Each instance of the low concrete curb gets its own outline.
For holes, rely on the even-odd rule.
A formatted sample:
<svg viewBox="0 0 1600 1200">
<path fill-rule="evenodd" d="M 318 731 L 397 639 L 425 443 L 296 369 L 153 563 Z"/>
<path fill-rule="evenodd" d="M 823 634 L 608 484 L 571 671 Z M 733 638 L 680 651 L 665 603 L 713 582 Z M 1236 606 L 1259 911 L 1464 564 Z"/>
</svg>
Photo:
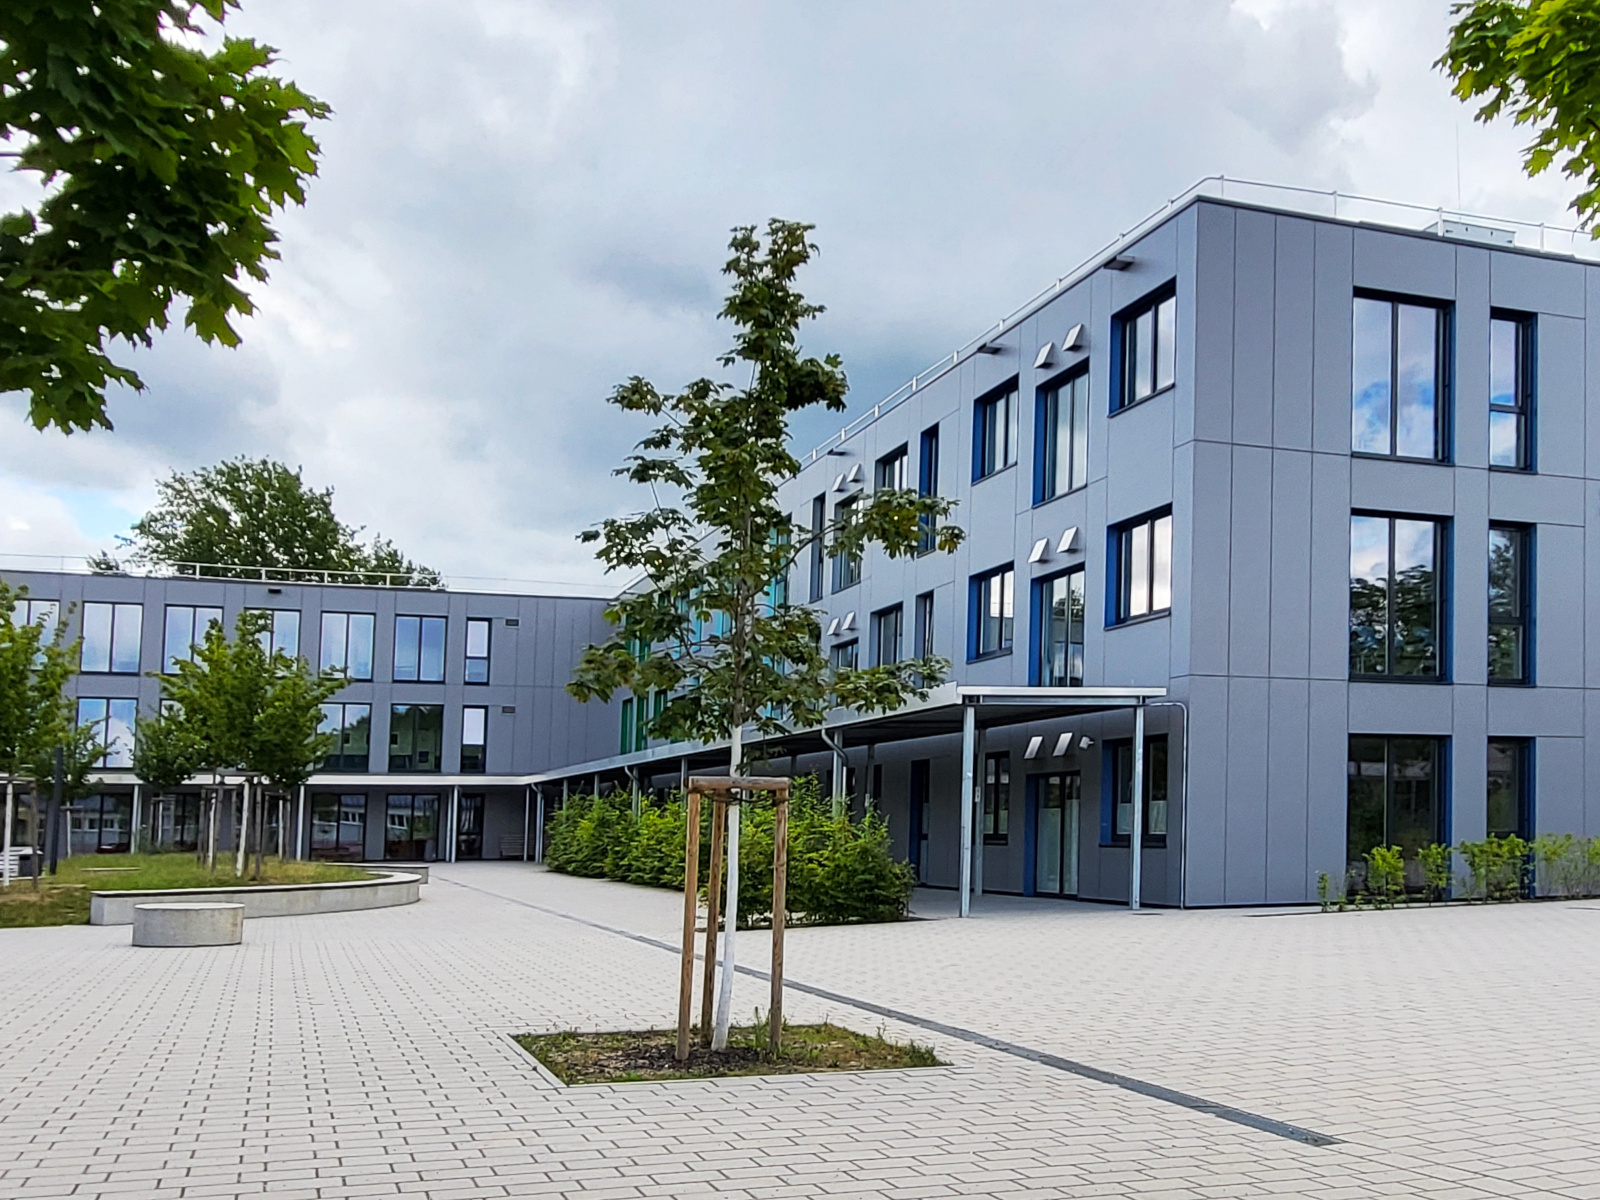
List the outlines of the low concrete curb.
<svg viewBox="0 0 1600 1200">
<path fill-rule="evenodd" d="M 166 902 L 217 902 L 242 904 L 245 918 L 273 917 L 362 910 L 416 903 L 420 898 L 421 877 L 415 873 L 387 872 L 374 879 L 332 883 L 141 891 L 99 891 L 91 893 L 90 925 L 120 925 L 133 923 L 135 905 Z"/>
</svg>

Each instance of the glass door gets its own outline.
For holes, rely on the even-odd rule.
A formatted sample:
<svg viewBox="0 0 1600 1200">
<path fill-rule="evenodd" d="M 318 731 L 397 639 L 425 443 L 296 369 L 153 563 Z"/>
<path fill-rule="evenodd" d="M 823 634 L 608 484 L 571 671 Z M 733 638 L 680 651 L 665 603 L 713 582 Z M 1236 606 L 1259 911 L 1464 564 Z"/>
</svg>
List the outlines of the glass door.
<svg viewBox="0 0 1600 1200">
<path fill-rule="evenodd" d="M 1036 780 L 1037 823 L 1034 850 L 1034 892 L 1040 895 L 1073 896 L 1078 892 L 1077 869 L 1078 859 L 1080 776 L 1077 771 L 1039 776 Z"/>
<path fill-rule="evenodd" d="M 390 794 L 387 798 L 384 849 L 384 859 L 392 861 L 428 862 L 436 861 L 438 854 L 438 826 L 439 796 L 435 794 Z"/>
<path fill-rule="evenodd" d="M 484 794 L 463 793 L 459 797 L 457 819 L 456 844 L 456 859 L 481 859 L 482 853 Z"/>
</svg>

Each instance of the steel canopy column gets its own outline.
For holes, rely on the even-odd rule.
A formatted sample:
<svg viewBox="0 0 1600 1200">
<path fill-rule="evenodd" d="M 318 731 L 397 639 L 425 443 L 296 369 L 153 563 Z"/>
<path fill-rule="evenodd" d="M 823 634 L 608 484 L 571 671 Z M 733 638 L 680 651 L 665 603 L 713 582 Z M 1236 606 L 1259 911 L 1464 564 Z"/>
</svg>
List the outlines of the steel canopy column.
<svg viewBox="0 0 1600 1200">
<path fill-rule="evenodd" d="M 296 858 L 303 860 L 309 858 L 310 851 L 306 821 L 306 786 L 302 783 L 298 788 L 296 827 L 296 843 L 297 849 Z"/>
<path fill-rule="evenodd" d="M 1145 709 L 1142 699 L 1134 708 L 1134 730 L 1132 759 L 1131 804 L 1129 909 L 1134 911 L 1140 908 L 1142 876 L 1142 829 L 1144 817 Z"/>
<path fill-rule="evenodd" d="M 139 853 L 139 835 L 142 812 L 142 785 L 136 783 L 133 788 L 131 811 L 130 846 L 130 853 L 135 854 Z M 35 812 L 37 812 L 37 797 L 35 793 Z"/>
<path fill-rule="evenodd" d="M 525 789 L 524 832 L 521 859 L 526 863 L 529 858 L 529 842 L 530 828 L 533 785 L 527 785 Z"/>
<path fill-rule="evenodd" d="M 976 717 L 975 706 L 968 704 L 963 707 L 962 763 L 962 782 L 960 796 L 960 873 L 959 916 L 964 918 L 970 915 L 972 871 L 974 784 L 975 780 L 974 760 L 976 751 Z"/>
<path fill-rule="evenodd" d="M 534 838 L 534 861 L 539 864 L 544 862 L 544 839 L 546 804 L 542 786 L 535 787 L 536 803 Z"/>
</svg>

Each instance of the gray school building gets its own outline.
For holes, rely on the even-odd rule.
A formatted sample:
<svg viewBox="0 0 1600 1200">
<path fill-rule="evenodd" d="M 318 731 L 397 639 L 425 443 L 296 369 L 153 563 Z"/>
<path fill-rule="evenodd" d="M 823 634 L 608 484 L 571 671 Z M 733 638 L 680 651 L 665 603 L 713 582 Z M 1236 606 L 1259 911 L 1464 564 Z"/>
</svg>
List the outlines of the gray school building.
<svg viewBox="0 0 1600 1200">
<path fill-rule="evenodd" d="M 1202 186 L 1164 208 L 974 343 L 931 369 L 811 454 L 781 494 L 800 523 L 820 525 L 874 487 L 912 487 L 954 498 L 967 539 L 956 554 L 803 560 L 786 582 L 791 600 L 817 607 L 834 662 L 867 665 L 930 652 L 952 660 L 951 681 L 896 714 L 838 714 L 826 729 L 768 741 L 757 753 L 779 771 L 816 771 L 887 818 L 895 846 L 928 885 L 1124 901 L 1134 884 L 1149 904 L 1216 905 L 1306 902 L 1374 845 L 1469 841 L 1491 834 L 1600 831 L 1600 624 L 1586 621 L 1588 582 L 1600 582 L 1600 421 L 1587 422 L 1587 367 L 1600 367 L 1599 271 L 1581 245 L 1541 250 L 1548 231 L 1291 191 Z M 604 636 L 603 601 L 346 587 L 4 572 L 38 598 L 76 602 L 86 623 L 80 719 L 131 720 L 130 699 L 154 705 L 155 681 L 114 669 L 123 620 L 138 622 L 139 671 L 182 649 L 202 606 L 297 611 L 285 641 L 317 665 L 346 665 L 359 641 L 371 679 L 350 684 L 332 721 L 352 735 L 308 787 L 298 852 L 380 859 L 536 854 L 538 821 L 566 787 L 656 789 L 726 760 L 722 749 L 649 741 L 627 701 L 579 707 L 560 690 L 581 647 Z M 131 777 L 107 768 L 107 797 L 132 825 Z M 166 828 L 145 807 L 138 818 L 157 840 Z"/>
</svg>

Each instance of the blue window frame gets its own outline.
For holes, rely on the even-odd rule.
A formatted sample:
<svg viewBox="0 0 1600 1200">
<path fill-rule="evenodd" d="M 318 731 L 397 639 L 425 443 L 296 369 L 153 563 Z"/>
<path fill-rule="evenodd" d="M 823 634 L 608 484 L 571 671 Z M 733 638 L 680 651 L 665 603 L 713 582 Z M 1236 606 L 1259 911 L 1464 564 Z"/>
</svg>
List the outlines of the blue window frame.
<svg viewBox="0 0 1600 1200">
<path fill-rule="evenodd" d="M 1492 837 L 1516 836 L 1531 841 L 1535 835 L 1534 804 L 1534 740 L 1527 738 L 1489 738 L 1487 748 L 1486 833 Z"/>
<path fill-rule="evenodd" d="M 1443 462 L 1448 459 L 1449 365 L 1450 306 L 1436 301 L 1393 297 L 1376 294 L 1355 294 L 1352 315 L 1352 453 Z"/>
<path fill-rule="evenodd" d="M 1446 522 L 1436 519 L 1356 512 L 1351 518 L 1349 606 L 1349 658 L 1351 678 L 1438 681 L 1445 678 L 1446 646 Z"/>
<path fill-rule="evenodd" d="M 1083 681 L 1084 636 L 1086 609 L 1085 572 L 1082 566 L 1034 582 L 1032 601 L 1032 658 L 1029 683 L 1033 686 L 1081 686 Z"/>
<path fill-rule="evenodd" d="M 971 578 L 969 585 L 969 661 L 1011 653 L 1014 633 L 1014 567 L 1008 564 Z"/>
<path fill-rule="evenodd" d="M 1167 613 L 1171 609 L 1172 519 L 1170 509 L 1162 509 L 1110 528 L 1108 532 L 1108 560 L 1110 564 L 1107 613 L 1108 624 L 1117 624 Z"/>
<path fill-rule="evenodd" d="M 938 495 L 939 457 L 939 425 L 934 425 L 924 430 L 920 436 L 918 490 L 920 496 Z M 930 516 L 923 516 L 920 520 L 921 530 L 918 553 L 923 554 L 931 552 L 935 546 L 936 519 Z"/>
<path fill-rule="evenodd" d="M 1055 381 L 1038 391 L 1036 407 L 1034 461 L 1034 503 L 1043 503 L 1087 484 L 1089 378 L 1086 366 L 1063 379 Z"/>
<path fill-rule="evenodd" d="M 1535 378 L 1535 318 L 1531 315 L 1494 310 L 1490 315 L 1490 375 L 1489 464 L 1494 469 L 1534 471 L 1533 407 Z"/>
<path fill-rule="evenodd" d="M 1017 380 L 1013 379 L 978 400 L 974 406 L 973 481 L 986 478 L 1014 464 L 1016 458 L 1018 409 Z"/>
<path fill-rule="evenodd" d="M 1115 366 L 1112 393 L 1112 412 L 1129 407 L 1173 386 L 1176 372 L 1176 309 L 1175 282 L 1170 282 L 1119 313 L 1113 323 L 1113 362 Z"/>
<path fill-rule="evenodd" d="M 1133 763 L 1133 738 L 1105 742 L 1102 777 L 1101 845 L 1126 847 L 1130 842 L 1134 816 L 1132 784 Z M 1140 842 L 1147 848 L 1165 846 L 1168 827 L 1168 747 L 1166 734 L 1146 735 L 1142 796 L 1143 823 Z"/>
</svg>

